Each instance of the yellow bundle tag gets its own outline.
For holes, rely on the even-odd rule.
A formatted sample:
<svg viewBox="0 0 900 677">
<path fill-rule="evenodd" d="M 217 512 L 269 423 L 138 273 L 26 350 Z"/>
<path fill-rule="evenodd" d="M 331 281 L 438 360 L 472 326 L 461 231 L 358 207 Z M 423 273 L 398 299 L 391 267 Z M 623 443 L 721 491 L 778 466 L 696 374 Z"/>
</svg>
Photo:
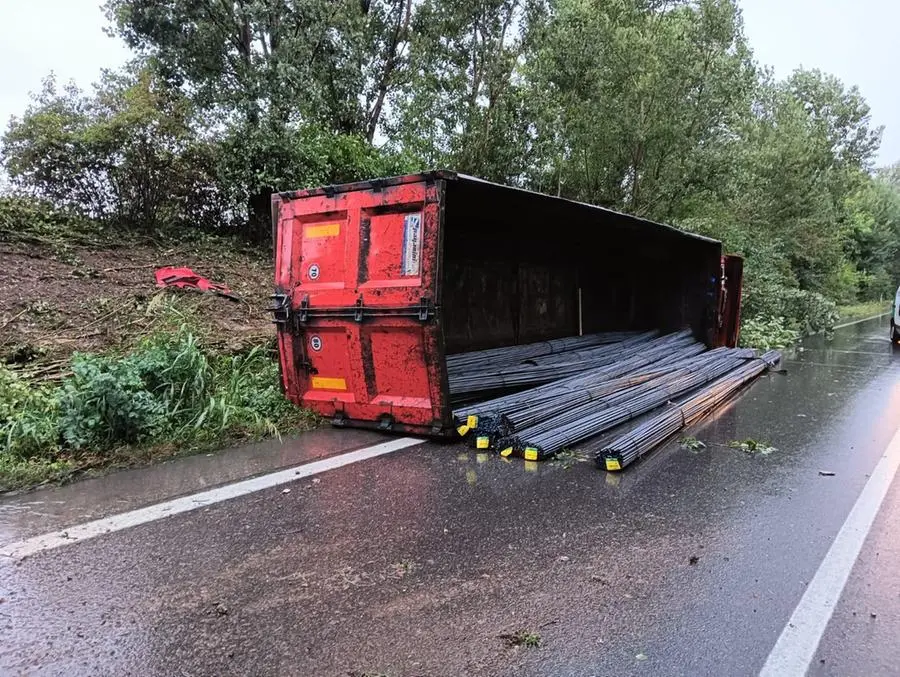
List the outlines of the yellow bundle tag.
<svg viewBox="0 0 900 677">
<path fill-rule="evenodd" d="M 460 436 L 464 436 L 468 433 L 470 429 L 469 426 L 465 425 L 460 425 L 457 429 L 457 431 Z"/>
<path fill-rule="evenodd" d="M 621 470 L 621 465 L 618 459 L 607 458 L 605 461 L 605 466 L 607 471 L 616 471 Z"/>
<path fill-rule="evenodd" d="M 538 461 L 538 449 L 529 447 L 524 450 L 524 458 L 529 461 Z"/>
<path fill-rule="evenodd" d="M 486 436 L 481 436 L 476 439 L 476 449 L 488 449 L 490 445 L 490 438 Z"/>
<path fill-rule="evenodd" d="M 478 423 L 478 415 L 468 415 L 466 425 L 471 429 L 477 428 Z"/>
<path fill-rule="evenodd" d="M 500 456 L 505 458 L 510 456 L 513 452 L 513 448 L 511 447 L 507 447 L 500 452 Z"/>
</svg>

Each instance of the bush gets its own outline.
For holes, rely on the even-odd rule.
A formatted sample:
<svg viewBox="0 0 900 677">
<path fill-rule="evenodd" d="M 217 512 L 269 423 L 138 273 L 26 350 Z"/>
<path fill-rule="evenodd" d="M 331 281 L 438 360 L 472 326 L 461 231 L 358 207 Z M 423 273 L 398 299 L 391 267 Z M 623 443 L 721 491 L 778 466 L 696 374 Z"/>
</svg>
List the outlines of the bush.
<svg viewBox="0 0 900 677">
<path fill-rule="evenodd" d="M 74 461 L 94 463 L 116 457 L 118 450 L 134 445 L 177 444 L 179 448 L 204 448 L 239 438 L 253 438 L 279 434 L 279 427 L 305 427 L 313 421 L 282 397 L 278 369 L 270 346 L 258 346 L 243 354 L 219 355 L 205 351 L 193 333 L 184 326 L 179 331 L 148 337 L 127 355 L 74 355 L 71 374 L 60 386 L 34 387 L 5 368 L 0 369 L 0 490 L 71 472 Z"/>
<path fill-rule="evenodd" d="M 742 346 L 764 350 L 785 348 L 800 339 L 800 333 L 788 327 L 784 317 L 775 318 L 753 318 L 743 321 L 741 329 L 740 342 Z"/>
<path fill-rule="evenodd" d="M 229 356 L 207 356 L 191 331 L 184 328 L 174 335 L 161 335 L 147 339 L 126 357 L 78 355 L 73 362 L 73 374 L 63 386 L 61 427 L 66 444 L 76 450 L 91 446 L 101 449 L 153 439 L 193 443 L 207 442 L 228 435 L 277 434 L 277 423 L 293 409 L 279 391 L 277 366 L 268 351 L 258 347 L 243 355 Z"/>
<path fill-rule="evenodd" d="M 41 199 L 22 195 L 1 195 L 0 200 L 0 241 L 5 240 L 45 241 L 55 243 L 65 240 L 79 240 L 81 236 L 98 229 L 81 219 L 58 209 L 49 202 Z"/>
<path fill-rule="evenodd" d="M 787 328 L 797 332 L 802 335 L 831 331 L 840 317 L 836 304 L 821 294 L 773 284 L 752 285 L 746 289 L 743 300 L 743 314 L 747 319 L 744 323 L 756 319 L 764 324 L 780 322 Z"/>
<path fill-rule="evenodd" d="M 159 428 L 164 409 L 159 401 L 148 391 L 138 368 L 133 359 L 120 359 L 88 355 L 75 355 L 72 364 L 73 375 L 65 381 L 60 403 L 61 411 L 60 423 L 64 439 L 71 448 L 79 450 L 89 447 L 100 449 L 121 443 L 134 443 L 151 436 Z"/>
</svg>

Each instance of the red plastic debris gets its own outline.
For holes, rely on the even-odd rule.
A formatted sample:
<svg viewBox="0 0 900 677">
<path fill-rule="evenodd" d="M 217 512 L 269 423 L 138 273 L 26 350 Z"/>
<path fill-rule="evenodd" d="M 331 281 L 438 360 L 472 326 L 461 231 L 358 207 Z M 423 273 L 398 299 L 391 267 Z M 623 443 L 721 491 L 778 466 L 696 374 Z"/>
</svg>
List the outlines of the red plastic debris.
<svg viewBox="0 0 900 677">
<path fill-rule="evenodd" d="M 234 301 L 241 301 L 240 297 L 229 289 L 225 284 L 216 283 L 194 272 L 191 268 L 183 267 L 163 267 L 156 270 L 155 275 L 158 287 L 175 287 L 181 289 L 193 289 L 205 292 L 211 292 Z"/>
</svg>

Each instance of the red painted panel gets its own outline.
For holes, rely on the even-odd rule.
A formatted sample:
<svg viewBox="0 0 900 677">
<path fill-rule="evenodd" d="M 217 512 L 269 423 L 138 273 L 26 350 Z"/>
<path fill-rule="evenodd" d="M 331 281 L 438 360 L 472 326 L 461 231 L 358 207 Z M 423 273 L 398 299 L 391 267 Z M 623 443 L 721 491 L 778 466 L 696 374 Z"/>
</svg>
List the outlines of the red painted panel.
<svg viewBox="0 0 900 677">
<path fill-rule="evenodd" d="M 440 227 L 442 184 L 421 182 L 326 195 L 315 195 L 281 201 L 277 215 L 276 284 L 290 299 L 292 319 L 278 330 L 285 392 L 292 400 L 328 416 L 375 424 L 387 417 L 396 423 L 395 429 L 424 432 L 451 425 L 444 380 L 443 346 L 437 318 Z M 424 320 L 416 315 L 425 298 L 431 310 Z"/>
<path fill-rule="evenodd" d="M 420 327 L 412 325 L 407 327 L 379 327 L 364 330 L 364 340 L 369 342 L 372 354 L 376 392 L 374 398 L 377 403 L 387 402 L 411 406 L 431 408 L 428 374 L 422 367 L 425 363 L 424 337 Z"/>
<path fill-rule="evenodd" d="M 346 285 L 345 273 L 346 259 L 346 243 L 349 224 L 346 210 L 310 215 L 302 215 L 295 217 L 293 232 L 295 243 L 293 250 L 299 255 L 293 265 L 299 266 L 299 281 L 309 291 L 332 289 L 343 289 Z"/>
</svg>

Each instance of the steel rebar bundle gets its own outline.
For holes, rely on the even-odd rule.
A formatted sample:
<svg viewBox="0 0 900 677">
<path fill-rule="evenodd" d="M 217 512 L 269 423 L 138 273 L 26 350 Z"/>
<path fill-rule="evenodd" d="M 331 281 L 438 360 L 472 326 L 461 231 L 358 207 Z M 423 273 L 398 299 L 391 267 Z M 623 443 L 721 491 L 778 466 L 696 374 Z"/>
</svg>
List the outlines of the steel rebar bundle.
<svg viewBox="0 0 900 677">
<path fill-rule="evenodd" d="M 716 351 L 700 354 L 704 348 L 699 343 L 675 351 L 664 357 L 617 378 L 595 382 L 575 378 L 575 383 L 567 383 L 539 397 L 533 398 L 521 407 L 502 415 L 508 433 L 539 425 L 540 421 L 564 414 L 575 418 L 584 408 L 590 408 L 593 402 L 602 402 L 608 405 L 615 404 L 635 394 L 658 386 L 688 369 L 694 368 L 716 358 L 720 353 Z"/>
<path fill-rule="evenodd" d="M 782 359 L 779 351 L 769 351 L 760 357 L 733 370 L 683 400 L 675 406 L 646 421 L 633 430 L 604 446 L 596 455 L 597 464 L 608 470 L 620 470 L 680 431 L 708 414 L 769 368 L 776 365 Z"/>
<path fill-rule="evenodd" d="M 752 352 L 727 350 L 697 361 L 693 366 L 684 367 L 667 376 L 627 390 L 616 396 L 611 402 L 606 398 L 577 407 L 575 412 L 566 412 L 547 419 L 506 439 L 497 442 L 503 453 L 509 450 L 522 452 L 527 460 L 541 460 L 554 454 L 564 447 L 610 429 L 663 405 L 672 399 L 714 380 L 744 364 Z"/>
<path fill-rule="evenodd" d="M 482 372 L 450 375 L 450 393 L 455 396 L 467 393 L 507 389 L 520 389 L 549 383 L 595 369 L 619 363 L 648 349 L 657 346 L 649 333 L 605 347 L 603 350 L 586 357 L 576 358 L 560 363 L 541 364 L 531 360 L 525 363 Z M 682 346 L 694 343 L 689 331 L 684 331 L 655 340 L 671 346 Z"/>
<path fill-rule="evenodd" d="M 619 342 L 632 338 L 638 334 L 634 332 L 603 332 L 577 337 L 570 337 L 539 342 L 449 355 L 446 360 L 448 372 L 452 373 L 481 371 L 503 365 L 515 364 L 526 359 Z"/>
<path fill-rule="evenodd" d="M 558 396 L 592 387 L 599 387 L 612 380 L 636 373 L 643 368 L 663 368 L 670 363 L 675 364 L 681 359 L 687 359 L 705 350 L 704 346 L 691 340 L 688 333 L 681 332 L 649 341 L 624 353 L 614 363 L 592 368 L 572 376 L 555 380 L 547 384 L 455 409 L 453 413 L 462 433 L 493 426 L 493 419 L 518 410 L 524 410 L 541 403 L 551 401 Z"/>
</svg>

